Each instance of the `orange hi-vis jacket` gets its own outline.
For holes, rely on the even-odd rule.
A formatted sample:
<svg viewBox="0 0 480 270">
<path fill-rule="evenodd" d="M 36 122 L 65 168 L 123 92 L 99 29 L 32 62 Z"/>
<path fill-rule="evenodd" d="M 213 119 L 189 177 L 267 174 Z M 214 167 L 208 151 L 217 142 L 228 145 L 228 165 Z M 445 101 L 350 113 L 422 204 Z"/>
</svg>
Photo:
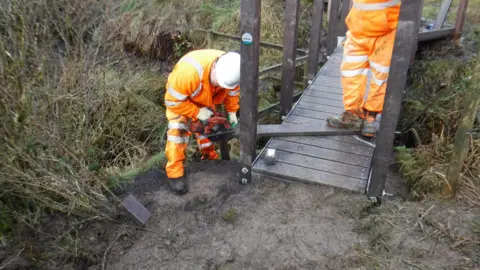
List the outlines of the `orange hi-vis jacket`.
<svg viewBox="0 0 480 270">
<path fill-rule="evenodd" d="M 346 19 L 346 23 L 351 34 L 359 38 L 364 37 L 376 37 L 384 35 L 396 29 L 398 22 L 401 0 L 353 0 L 353 5 Z"/>
<path fill-rule="evenodd" d="M 188 118 L 195 118 L 198 114 L 200 107 L 207 107 L 215 110 L 215 105 L 223 103 L 227 112 L 236 112 L 239 108 L 239 98 L 240 90 L 239 86 L 232 90 L 222 88 L 211 85 L 210 80 L 210 72 L 213 64 L 218 57 L 225 53 L 225 51 L 209 49 L 191 51 L 181 58 L 169 75 L 168 80 L 166 85 L 165 102 L 167 109 L 177 114 L 185 116 Z"/>
</svg>

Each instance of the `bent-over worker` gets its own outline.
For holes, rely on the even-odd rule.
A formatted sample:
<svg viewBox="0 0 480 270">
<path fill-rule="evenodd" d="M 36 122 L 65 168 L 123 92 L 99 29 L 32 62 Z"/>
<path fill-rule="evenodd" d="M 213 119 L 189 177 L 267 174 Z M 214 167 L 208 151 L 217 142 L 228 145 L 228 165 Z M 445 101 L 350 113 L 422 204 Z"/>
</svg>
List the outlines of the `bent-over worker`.
<svg viewBox="0 0 480 270">
<path fill-rule="evenodd" d="M 166 155 L 168 159 L 166 171 L 170 188 L 178 195 L 188 192 L 188 188 L 185 180 L 184 171 L 185 150 L 191 133 L 188 127 L 189 119 L 208 120 L 213 114 L 211 109 L 215 110 L 215 105 L 223 104 L 228 114 L 228 120 L 233 128 L 238 122 L 236 114 L 239 108 L 240 57 L 239 53 L 208 49 L 191 51 L 181 58 L 168 77 L 165 96 L 166 116 L 169 121 L 166 148 Z M 202 159 L 214 160 L 219 158 L 214 145 L 209 139 L 200 134 L 195 134 L 198 146 L 202 155 Z"/>
<path fill-rule="evenodd" d="M 400 9 L 401 0 L 353 0 L 353 6 L 345 20 L 348 28 L 341 67 L 341 78 L 343 90 L 343 100 L 345 111 L 340 117 L 329 117 L 327 121 L 328 125 L 337 128 L 361 129 L 364 136 L 373 137 L 376 133 L 377 129 L 374 123 L 376 117 L 383 109 L 385 93 Z M 368 97 L 364 100 L 367 83 L 367 74 L 371 69 L 372 75 Z"/>
</svg>

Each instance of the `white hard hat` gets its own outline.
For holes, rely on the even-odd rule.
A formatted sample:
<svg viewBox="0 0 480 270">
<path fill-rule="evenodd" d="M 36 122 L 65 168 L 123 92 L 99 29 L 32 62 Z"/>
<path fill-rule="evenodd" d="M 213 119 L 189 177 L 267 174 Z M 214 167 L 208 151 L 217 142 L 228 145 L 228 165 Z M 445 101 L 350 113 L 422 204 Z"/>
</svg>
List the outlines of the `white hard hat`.
<svg viewBox="0 0 480 270">
<path fill-rule="evenodd" d="M 227 52 L 219 57 L 216 64 L 215 70 L 216 74 L 216 78 L 220 86 L 227 89 L 232 89 L 236 88 L 239 84 L 240 78 L 240 54 L 235 52 Z"/>
</svg>

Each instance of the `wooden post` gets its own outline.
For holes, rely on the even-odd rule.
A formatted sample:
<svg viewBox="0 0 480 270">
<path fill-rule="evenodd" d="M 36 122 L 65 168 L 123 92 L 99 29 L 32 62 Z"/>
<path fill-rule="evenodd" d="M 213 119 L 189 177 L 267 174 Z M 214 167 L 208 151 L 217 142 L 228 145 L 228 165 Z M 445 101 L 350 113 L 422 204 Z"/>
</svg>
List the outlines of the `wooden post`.
<svg viewBox="0 0 480 270">
<path fill-rule="evenodd" d="M 442 28 L 447 16 L 449 10 L 451 6 L 453 0 L 443 0 L 439 13 L 437 14 L 436 21 L 434 26 L 434 30 L 439 30 Z"/>
<path fill-rule="evenodd" d="M 336 33 L 337 31 L 336 36 L 345 36 L 347 31 L 347 27 L 345 22 L 346 18 L 347 17 L 350 10 L 350 6 L 351 0 L 342 0 L 340 16 L 340 20 L 338 23 Z"/>
<path fill-rule="evenodd" d="M 410 58 L 414 42 L 416 42 L 419 31 L 416 27 L 419 18 L 417 13 L 420 8 L 421 1 L 416 0 L 403 0 L 397 29 L 388 81 L 385 97 L 385 101 L 380 126 L 379 133 L 376 139 L 376 146 L 372 163 L 372 169 L 371 174 L 367 188 L 367 195 L 372 198 L 383 196 L 386 179 L 390 163 L 392 159 L 394 138 L 401 107 L 402 93 L 405 87 Z"/>
<path fill-rule="evenodd" d="M 223 160 L 230 160 L 230 148 L 228 144 L 228 140 L 222 140 L 218 141 L 218 143 L 222 161 Z M 218 104 L 214 107 L 216 107 L 216 110 L 221 112 L 225 115 L 227 115 L 227 113 L 223 106 L 220 104 Z"/>
<path fill-rule="evenodd" d="M 330 56 L 336 48 L 337 42 L 337 37 L 336 32 L 338 20 L 338 15 L 340 4 L 340 0 L 330 0 L 329 3 L 329 18 L 328 25 L 327 48 L 327 56 Z"/>
<path fill-rule="evenodd" d="M 282 81 L 280 99 L 281 106 L 280 113 L 280 117 L 285 117 L 291 110 L 293 102 L 294 83 L 295 75 L 295 68 L 297 41 L 298 20 L 299 18 L 300 0 L 286 0 L 285 5 L 284 43 L 283 58 L 283 64 Z"/>
<path fill-rule="evenodd" d="M 457 129 L 451 160 L 447 174 L 447 178 L 452 192 L 454 195 L 458 187 L 458 182 L 469 147 L 469 133 L 472 129 L 477 113 L 478 108 L 480 105 L 480 51 L 478 54 L 471 81 L 469 85 L 469 92 L 465 98 L 465 104 L 462 113 L 461 123 L 459 125 Z"/>
<path fill-rule="evenodd" d="M 419 2 L 420 8 L 416 11 L 417 17 L 418 15 L 418 20 L 415 21 L 415 27 L 417 30 L 418 33 L 420 31 L 421 21 L 423 10 L 424 4 L 424 0 L 419 0 L 420 4 Z M 413 64 L 417 50 L 418 50 L 418 40 L 416 39 L 417 40 L 412 40 L 413 44 L 413 47 L 410 60 L 410 64 Z"/>
<path fill-rule="evenodd" d="M 314 79 L 316 75 L 319 55 L 321 35 L 322 31 L 322 27 L 324 7 L 324 0 L 315 0 L 314 3 L 312 19 L 312 24 L 310 33 L 309 52 L 308 65 L 308 70 L 307 77 L 309 81 Z"/>
<path fill-rule="evenodd" d="M 303 76 L 302 79 L 303 79 L 302 81 L 302 85 L 303 89 L 306 89 L 308 85 L 308 64 L 306 61 L 304 64 Z M 292 103 L 293 101 L 293 96 L 292 98 Z"/>
<path fill-rule="evenodd" d="M 463 29 L 468 5 L 468 0 L 460 0 L 460 1 L 457 12 L 455 27 L 453 36 L 455 41 L 457 42 L 459 41 L 462 34 Z"/>
<path fill-rule="evenodd" d="M 213 41 L 214 37 L 211 29 L 209 29 L 206 34 L 207 36 L 207 46 L 209 49 L 213 49 Z"/>
<path fill-rule="evenodd" d="M 251 182 L 251 170 L 252 164 L 256 156 L 256 146 L 258 99 L 259 67 L 260 45 L 260 24 L 261 0 L 241 0 L 241 26 L 242 42 L 240 47 L 241 57 L 241 73 L 240 86 L 241 90 L 240 105 L 240 159 L 241 169 L 239 181 L 243 184 Z"/>
</svg>

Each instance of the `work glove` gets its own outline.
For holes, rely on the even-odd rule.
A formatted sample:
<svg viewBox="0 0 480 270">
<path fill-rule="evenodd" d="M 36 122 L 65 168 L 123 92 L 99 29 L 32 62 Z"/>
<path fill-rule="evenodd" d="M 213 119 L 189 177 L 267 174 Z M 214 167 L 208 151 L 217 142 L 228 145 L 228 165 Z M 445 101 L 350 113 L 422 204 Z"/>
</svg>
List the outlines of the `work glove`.
<svg viewBox="0 0 480 270">
<path fill-rule="evenodd" d="M 199 112 L 196 118 L 200 120 L 201 121 L 205 121 L 209 119 L 215 113 L 209 109 L 204 107 L 205 108 L 200 108 Z"/>
<path fill-rule="evenodd" d="M 236 112 L 229 112 L 228 115 L 228 120 L 232 127 L 233 128 L 235 128 L 238 123 L 238 118 L 237 120 Z"/>
</svg>

